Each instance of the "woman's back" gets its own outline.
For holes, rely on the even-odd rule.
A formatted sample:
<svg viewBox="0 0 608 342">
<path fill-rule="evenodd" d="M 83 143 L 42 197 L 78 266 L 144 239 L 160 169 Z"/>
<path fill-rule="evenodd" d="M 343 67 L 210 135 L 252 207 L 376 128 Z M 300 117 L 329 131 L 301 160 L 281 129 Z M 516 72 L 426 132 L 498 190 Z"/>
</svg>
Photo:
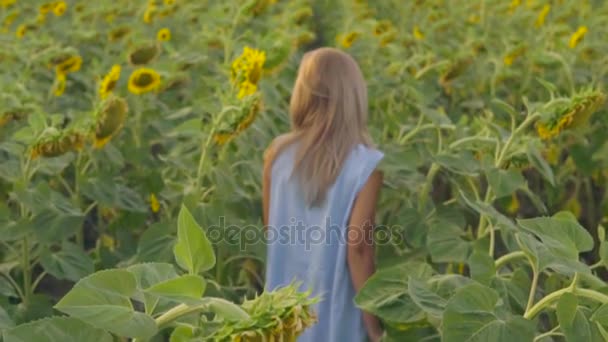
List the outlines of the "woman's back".
<svg viewBox="0 0 608 342">
<path fill-rule="evenodd" d="M 270 180 L 270 199 L 268 215 L 268 252 L 266 288 L 270 290 L 277 287 L 287 285 L 294 281 L 301 282 L 301 290 L 311 289 L 313 296 L 321 296 L 321 302 L 314 307 L 319 319 L 318 323 L 305 332 L 297 341 L 363 341 L 367 337 L 363 323 L 361 311 L 355 306 L 353 301 L 355 294 L 347 261 L 347 250 L 346 235 L 351 211 L 357 195 L 383 156 L 382 152 L 361 144 L 356 145 L 347 156 L 333 185 L 326 191 L 323 203 L 319 206 L 309 206 L 300 184 L 293 174 L 297 145 L 294 143 L 282 149 L 273 159 Z"/>
</svg>

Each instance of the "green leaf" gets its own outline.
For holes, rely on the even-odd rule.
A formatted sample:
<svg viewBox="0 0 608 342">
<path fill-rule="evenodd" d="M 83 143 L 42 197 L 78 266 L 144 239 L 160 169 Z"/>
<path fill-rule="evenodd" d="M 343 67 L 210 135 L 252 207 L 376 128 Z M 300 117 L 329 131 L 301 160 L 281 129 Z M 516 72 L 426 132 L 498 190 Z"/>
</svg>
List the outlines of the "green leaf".
<svg viewBox="0 0 608 342">
<path fill-rule="evenodd" d="M 520 248 L 530 256 L 538 270 L 543 270 L 550 268 L 561 274 L 572 275 L 576 272 L 583 273 L 589 273 L 590 271 L 589 267 L 579 261 L 575 254 L 570 250 L 563 251 L 562 246 L 550 246 L 532 235 L 525 233 L 519 233 L 517 236 Z"/>
<path fill-rule="evenodd" d="M 441 317 L 445 308 L 447 301 L 429 288 L 425 281 L 422 281 L 411 277 L 408 282 L 408 291 L 411 298 L 414 302 L 417 305 L 428 314 L 437 318 Z"/>
<path fill-rule="evenodd" d="M 590 319 L 591 321 L 596 322 L 606 327 L 608 327 L 608 304 L 603 304 L 594 312 Z"/>
<path fill-rule="evenodd" d="M 520 172 L 511 169 L 507 170 L 493 168 L 486 171 L 486 175 L 488 182 L 494 193 L 497 198 L 500 198 L 511 195 L 518 189 L 525 186 L 525 180 Z"/>
<path fill-rule="evenodd" d="M 418 321 L 423 318 L 423 312 L 410 297 L 408 293 L 408 276 L 423 279 L 427 279 L 433 274 L 433 270 L 428 264 L 422 263 L 409 262 L 379 270 L 370 277 L 363 287 L 355 297 L 355 303 L 361 308 L 366 311 L 374 314 L 386 321 L 393 323 L 406 323 Z"/>
<path fill-rule="evenodd" d="M 148 227 L 141 236 L 138 242 L 137 249 L 136 260 L 140 262 L 172 262 L 174 258 L 172 249 L 175 242 L 174 236 L 170 235 L 170 228 L 168 224 L 163 222 L 159 222 Z"/>
<path fill-rule="evenodd" d="M 178 325 L 173 331 L 170 336 L 169 341 L 170 342 L 189 342 L 193 339 L 194 335 L 194 327 L 189 325 Z"/>
<path fill-rule="evenodd" d="M 518 220 L 518 224 L 525 230 L 537 236 L 550 249 L 558 250 L 571 257 L 577 259 L 579 253 L 589 251 L 593 248 L 594 243 L 592 237 L 586 229 L 580 225 L 574 217 L 569 213 L 565 212 L 561 212 L 551 217 L 544 217 L 522 220 Z"/>
<path fill-rule="evenodd" d="M 73 281 L 77 281 L 94 272 L 94 267 L 92 259 L 80 247 L 68 241 L 64 241 L 62 244 L 62 249 L 57 252 L 52 252 L 49 248 L 45 248 L 41 254 L 40 263 L 44 270 L 53 276 L 58 279 L 65 279 Z"/>
<path fill-rule="evenodd" d="M 577 310 L 578 304 L 578 299 L 574 294 L 570 293 L 564 293 L 560 298 L 557 304 L 556 314 L 559 323 L 561 327 L 570 327 L 574 321 Z"/>
<path fill-rule="evenodd" d="M 162 298 L 180 302 L 187 302 L 193 300 L 197 300 L 201 298 L 204 292 L 206 283 L 204 279 L 197 275 L 186 275 L 158 283 L 145 290 L 145 292 Z"/>
<path fill-rule="evenodd" d="M 107 330 L 120 336 L 146 339 L 156 334 L 157 328 L 153 319 L 148 315 L 134 311 L 130 298 L 136 291 L 137 282 L 135 276 L 127 270 L 115 269 L 95 273 L 81 280 L 56 305 L 56 309 L 69 315 L 80 319 L 96 327 Z"/>
<path fill-rule="evenodd" d="M 530 162 L 533 167 L 553 186 L 555 186 L 555 178 L 551 167 L 545 160 L 541 155 L 537 148 L 530 144 L 529 145 L 527 155 Z"/>
<path fill-rule="evenodd" d="M 589 324 L 589 321 L 583 312 L 578 308 L 572 313 L 573 319 L 570 325 L 561 325 L 561 329 L 565 336 L 567 342 L 592 341 L 592 335 L 591 328 Z"/>
<path fill-rule="evenodd" d="M 479 161 L 476 160 L 471 152 L 463 150 L 458 152 L 458 154 L 452 154 L 444 153 L 440 154 L 435 157 L 435 162 L 444 168 L 454 173 L 463 175 L 474 176 L 478 174 L 480 166 L 479 165 Z"/>
<path fill-rule="evenodd" d="M 442 330 L 443 342 L 484 342 L 488 341 L 497 342 L 532 341 L 535 333 L 535 326 L 533 322 L 524 319 L 520 316 L 500 315 L 495 309 L 499 298 L 497 293 L 492 289 L 477 283 L 472 283 L 459 289 L 448 302 L 444 313 Z"/>
<path fill-rule="evenodd" d="M 135 276 L 137 283 L 137 293 L 132 297 L 144 303 L 146 313 L 151 314 L 155 313 L 155 310 L 160 310 L 169 307 L 171 303 L 165 300 L 163 301 L 157 296 L 145 292 L 143 291 L 155 285 L 178 277 L 175 267 L 171 264 L 163 263 L 146 263 L 142 264 L 137 264 L 129 267 L 126 269 Z"/>
<path fill-rule="evenodd" d="M 51 317 L 21 325 L 3 332 L 4 342 L 55 342 L 59 341 L 64 342 L 81 342 L 85 341 L 108 342 L 112 342 L 113 338 L 110 334 L 104 331 L 75 318 L 65 317 Z"/>
<path fill-rule="evenodd" d="M 174 247 L 174 252 L 175 258 L 179 266 L 186 270 L 191 274 L 196 274 L 210 269 L 214 266 L 216 261 L 214 252 L 211 244 L 201 228 L 194 219 L 186 207 L 183 204 L 178 216 L 178 237 L 176 245 Z"/>
<path fill-rule="evenodd" d="M 475 200 L 471 199 L 461 190 L 459 193 L 461 198 L 463 199 L 466 205 L 475 211 L 479 214 L 487 217 L 491 220 L 497 225 L 501 227 L 510 231 L 518 231 L 517 227 L 512 220 L 507 217 L 496 210 L 492 205 L 485 203 L 480 200 Z"/>
<path fill-rule="evenodd" d="M 235 321 L 245 320 L 245 319 L 249 318 L 249 314 L 243 310 L 240 306 L 221 298 L 207 297 L 202 300 L 209 305 L 209 310 L 219 316 L 226 320 Z"/>
<path fill-rule="evenodd" d="M 470 258 L 468 262 L 472 278 L 477 281 L 487 286 L 490 284 L 491 279 L 495 276 L 496 272 L 495 263 L 492 257 L 485 253 L 478 251 L 474 251 Z"/>
<path fill-rule="evenodd" d="M 10 328 L 14 326 L 15 324 L 8 314 L 4 309 L 5 308 L 0 307 L 0 332 L 4 329 Z"/>
<path fill-rule="evenodd" d="M 465 232 L 458 226 L 451 222 L 441 220 L 431 223 L 427 238 L 427 248 L 434 263 L 447 262 L 466 262 L 467 259 L 471 250 L 471 244 L 463 239 Z"/>
</svg>

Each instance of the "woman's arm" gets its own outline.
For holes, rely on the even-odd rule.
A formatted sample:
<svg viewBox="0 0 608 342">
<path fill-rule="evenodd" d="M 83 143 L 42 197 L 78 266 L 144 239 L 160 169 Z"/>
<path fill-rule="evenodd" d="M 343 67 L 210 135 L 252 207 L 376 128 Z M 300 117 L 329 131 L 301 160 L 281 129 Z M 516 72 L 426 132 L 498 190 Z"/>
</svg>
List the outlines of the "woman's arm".
<svg viewBox="0 0 608 342">
<path fill-rule="evenodd" d="M 267 230 L 269 210 L 271 181 L 271 173 L 272 165 L 274 158 L 274 151 L 272 143 L 265 152 L 264 155 L 263 176 L 262 183 L 263 207 L 263 220 L 264 230 Z"/>
<path fill-rule="evenodd" d="M 375 223 L 375 209 L 383 177 L 382 173 L 376 170 L 371 175 L 356 198 L 350 217 L 349 223 L 348 240 L 347 259 L 353 284 L 356 291 L 359 292 L 363 285 L 367 280 L 375 271 L 375 256 L 373 242 L 373 227 Z M 368 313 L 364 312 L 364 322 L 369 336 L 372 342 L 379 341 L 383 333 L 380 323 L 377 318 Z"/>
</svg>

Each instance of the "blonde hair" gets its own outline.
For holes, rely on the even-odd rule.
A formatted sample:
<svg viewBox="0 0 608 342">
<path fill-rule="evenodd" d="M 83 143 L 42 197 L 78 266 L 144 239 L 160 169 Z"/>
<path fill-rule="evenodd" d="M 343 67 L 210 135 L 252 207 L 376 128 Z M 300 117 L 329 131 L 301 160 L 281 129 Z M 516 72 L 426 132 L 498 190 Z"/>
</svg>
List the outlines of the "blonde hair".
<svg viewBox="0 0 608 342">
<path fill-rule="evenodd" d="M 300 65 L 290 102 L 291 132 L 277 141 L 274 151 L 276 155 L 285 147 L 297 141 L 297 148 L 292 176 L 296 176 L 309 206 L 319 206 L 324 202 L 327 190 L 334 184 L 348 155 L 357 144 L 371 145 L 371 140 L 367 131 L 368 103 L 366 85 L 362 74 L 355 60 L 347 54 L 339 50 L 331 48 L 319 48 L 305 54 Z"/>
</svg>

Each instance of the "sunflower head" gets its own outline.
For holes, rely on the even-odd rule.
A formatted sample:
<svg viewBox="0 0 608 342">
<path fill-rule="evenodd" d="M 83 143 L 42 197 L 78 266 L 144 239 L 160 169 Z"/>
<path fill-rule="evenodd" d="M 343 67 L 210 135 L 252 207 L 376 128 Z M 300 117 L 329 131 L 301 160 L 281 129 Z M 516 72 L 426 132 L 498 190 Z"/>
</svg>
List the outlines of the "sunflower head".
<svg viewBox="0 0 608 342">
<path fill-rule="evenodd" d="M 147 45 L 141 46 L 135 49 L 129 54 L 128 58 L 130 63 L 135 66 L 139 66 L 148 64 L 152 61 L 159 55 L 160 51 L 159 47 L 155 44 L 151 44 Z"/>
<path fill-rule="evenodd" d="M 29 31 L 35 28 L 34 26 L 25 24 L 22 24 L 18 26 L 15 32 L 16 37 L 20 39 L 24 37 L 27 33 Z"/>
<path fill-rule="evenodd" d="M 159 90 L 161 85 L 161 78 L 159 74 L 154 70 L 149 68 L 139 68 L 134 71 L 130 76 L 128 82 L 128 90 L 132 93 L 138 95 L 149 92 Z"/>
<path fill-rule="evenodd" d="M 353 31 L 354 32 L 345 33 L 347 34 L 338 35 L 336 39 L 337 41 L 342 47 L 346 48 L 350 48 L 355 41 L 360 37 L 360 33 Z"/>
<path fill-rule="evenodd" d="M 305 22 L 304 21 L 313 16 L 313 11 L 311 7 L 310 6 L 306 6 L 299 9 L 294 13 L 293 18 L 295 25 L 300 25 Z"/>
<path fill-rule="evenodd" d="M 242 305 L 243 310 L 249 314 L 249 318 L 239 321 L 226 321 L 221 328 L 214 332 L 212 337 L 216 340 L 241 341 L 295 341 L 303 331 L 317 322 L 317 317 L 310 307 L 318 301 L 310 296 L 310 292 L 297 292 L 298 283 L 290 285 L 270 292 L 265 292 L 253 299 L 245 301 Z"/>
<path fill-rule="evenodd" d="M 112 92 L 116 86 L 117 83 L 120 78 L 121 69 L 121 65 L 115 64 L 111 69 L 109 73 L 104 76 L 101 82 L 99 90 L 99 94 L 101 99 L 106 99 Z"/>
<path fill-rule="evenodd" d="M 53 12 L 55 16 L 61 16 L 65 13 L 67 9 L 67 5 L 65 1 L 57 1 L 59 2 L 55 2 L 53 8 Z"/>
<path fill-rule="evenodd" d="M 392 29 L 393 25 L 391 21 L 389 20 L 381 20 L 376 23 L 376 24 L 373 32 L 375 36 L 379 36 Z"/>
<path fill-rule="evenodd" d="M 94 148 L 102 148 L 114 136 L 120 131 L 125 121 L 128 111 L 128 106 L 126 101 L 122 98 L 113 96 L 106 101 L 96 116 L 95 130 L 94 135 L 95 139 Z"/>
<path fill-rule="evenodd" d="M 78 151 L 83 148 L 86 136 L 84 133 L 72 129 L 61 132 L 54 129 L 47 132 L 50 132 L 46 134 L 35 143 L 30 149 L 30 158 L 35 159 L 41 156 L 46 157 L 56 157 L 72 151 Z"/>
<path fill-rule="evenodd" d="M 587 34 L 588 30 L 587 26 L 580 26 L 577 30 L 577 31 L 572 34 L 569 41 L 569 44 L 568 44 L 570 48 L 575 48 L 583 39 L 586 34 Z"/>
<path fill-rule="evenodd" d="M 68 58 L 57 64 L 56 65 L 56 73 L 59 74 L 66 74 L 71 72 L 75 72 L 79 70 L 80 70 L 82 63 L 82 57 L 77 55 L 73 55 L 68 57 Z"/>
<path fill-rule="evenodd" d="M 156 14 L 157 10 L 157 9 L 156 5 L 148 5 L 143 15 L 143 19 L 144 23 L 149 24 L 150 24 L 153 22 L 155 14 Z"/>
<path fill-rule="evenodd" d="M 164 5 L 169 6 L 173 6 L 176 2 L 176 0 L 165 0 L 163 1 Z"/>
<path fill-rule="evenodd" d="M 112 30 L 108 33 L 108 39 L 111 43 L 112 42 L 120 40 L 125 37 L 131 33 L 131 29 L 126 26 L 122 26 L 124 27 L 119 27 Z"/>
<path fill-rule="evenodd" d="M 161 42 L 169 41 L 171 38 L 171 33 L 170 29 L 166 28 L 161 28 L 157 33 L 157 40 Z"/>
<path fill-rule="evenodd" d="M 55 82 L 53 86 L 53 95 L 56 96 L 60 96 L 64 93 L 66 85 L 66 74 L 62 73 L 57 73 Z"/>
<path fill-rule="evenodd" d="M 580 127 L 587 123 L 592 114 L 599 110 L 606 100 L 606 95 L 598 90 L 587 90 L 573 96 L 569 102 L 547 117 L 536 122 L 536 129 L 539 136 L 542 140 L 547 140 L 557 136 L 564 130 Z"/>
<path fill-rule="evenodd" d="M 48 14 L 49 12 L 53 10 L 54 6 L 54 3 L 45 3 L 39 6 L 39 14 L 44 15 Z"/>
</svg>

